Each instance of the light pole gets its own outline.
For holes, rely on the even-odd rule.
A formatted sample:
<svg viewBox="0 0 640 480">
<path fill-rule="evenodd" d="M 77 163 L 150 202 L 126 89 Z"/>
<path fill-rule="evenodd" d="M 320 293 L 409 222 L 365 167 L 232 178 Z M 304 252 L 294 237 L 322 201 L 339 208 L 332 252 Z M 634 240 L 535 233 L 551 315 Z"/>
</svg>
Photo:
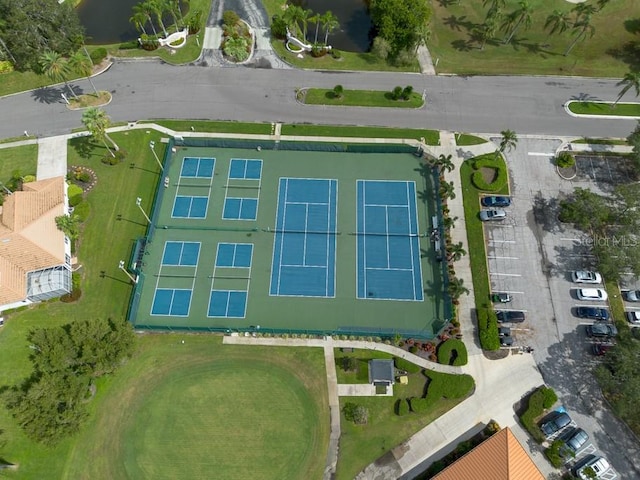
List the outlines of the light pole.
<svg viewBox="0 0 640 480">
<path fill-rule="evenodd" d="M 163 170 L 163 167 L 155 151 L 155 143 L 154 141 L 150 141 L 149 144 L 149 146 L 161 170 Z"/>
<path fill-rule="evenodd" d="M 142 207 L 141 204 L 141 197 L 137 197 L 136 200 L 136 204 L 139 208 L 148 222 L 149 223 L 151 223 L 151 221 L 149 217 Z"/>
<path fill-rule="evenodd" d="M 125 264 L 124 260 L 120 260 L 119 263 L 119 269 L 120 269 L 128 276 L 131 281 L 137 284 L 137 278 L 134 278 L 125 268 Z"/>
</svg>

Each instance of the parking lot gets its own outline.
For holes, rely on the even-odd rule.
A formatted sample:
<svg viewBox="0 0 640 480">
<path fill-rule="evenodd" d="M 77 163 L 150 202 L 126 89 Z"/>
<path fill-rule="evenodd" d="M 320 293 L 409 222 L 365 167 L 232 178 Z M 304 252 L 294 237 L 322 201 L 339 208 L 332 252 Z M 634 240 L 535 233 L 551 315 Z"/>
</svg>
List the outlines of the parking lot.
<svg viewBox="0 0 640 480">
<path fill-rule="evenodd" d="M 578 162 L 579 174 L 571 181 L 560 179 L 552 163 L 552 156 L 561 141 L 521 138 L 515 151 L 507 154 L 511 185 L 512 205 L 506 208 L 508 217 L 502 222 L 485 222 L 484 229 L 491 291 L 511 293 L 512 302 L 496 305 L 496 309 L 512 309 L 526 312 L 526 322 L 511 325 L 517 346 L 533 346 L 533 353 L 545 380 L 555 390 L 573 421 L 589 434 L 589 443 L 578 454 L 576 461 L 592 453 L 604 456 L 613 465 L 606 478 L 616 478 L 618 472 L 624 472 L 623 478 L 640 478 L 635 459 L 640 457 L 639 446 L 627 427 L 610 413 L 591 372 L 600 359 L 592 354 L 593 340 L 587 337 L 586 326 L 594 322 L 576 316 L 576 309 L 581 306 L 607 307 L 606 302 L 577 300 L 576 289 L 585 286 L 572 283 L 571 272 L 575 270 L 587 270 L 593 267 L 594 259 L 590 251 L 590 242 L 578 231 L 557 220 L 559 199 L 580 187 L 602 192 L 611 192 L 611 182 L 626 172 L 612 159 L 605 160 L 603 165 L 598 157 L 586 157 Z M 629 288 L 640 289 L 640 285 L 629 280 Z M 640 302 L 634 305 L 627 303 L 626 307 L 640 309 Z"/>
</svg>

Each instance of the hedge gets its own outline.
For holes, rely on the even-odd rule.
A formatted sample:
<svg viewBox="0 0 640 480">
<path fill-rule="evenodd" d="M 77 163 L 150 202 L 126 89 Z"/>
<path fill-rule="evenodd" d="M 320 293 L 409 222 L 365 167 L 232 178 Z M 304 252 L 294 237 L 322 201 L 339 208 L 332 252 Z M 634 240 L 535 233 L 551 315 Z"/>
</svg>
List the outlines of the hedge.
<svg viewBox="0 0 640 480">
<path fill-rule="evenodd" d="M 79 194 L 81 195 L 83 193 L 83 189 L 79 186 L 75 184 L 69 184 L 68 187 L 67 194 L 69 198 L 71 198 Z"/>
<path fill-rule="evenodd" d="M 425 374 L 430 380 L 428 384 L 426 397 L 430 400 L 437 400 L 441 398 L 456 399 L 465 397 L 472 391 L 475 385 L 473 378 L 468 375 L 455 375 L 447 374 L 431 371 L 425 371 Z"/>
<path fill-rule="evenodd" d="M 395 367 L 398 369 L 407 371 L 409 373 L 419 373 L 423 368 L 403 358 L 395 357 L 394 359 Z"/>
<path fill-rule="evenodd" d="M 461 340 L 451 338 L 440 344 L 437 350 L 438 363 L 448 365 L 461 366 L 467 364 L 468 358 L 466 347 Z"/>
<path fill-rule="evenodd" d="M 545 438 L 539 427 L 534 421 L 543 414 L 545 407 L 545 400 L 548 402 L 552 397 L 550 393 L 551 391 L 555 397 L 555 393 L 552 389 L 545 387 L 541 387 L 529 396 L 527 408 L 520 417 L 521 423 L 538 443 L 542 443 Z M 552 404 L 546 408 L 550 408 L 553 404 Z"/>
<path fill-rule="evenodd" d="M 101 63 L 107 56 L 107 50 L 103 47 L 99 47 L 94 50 L 90 53 L 90 57 L 94 65 L 97 65 Z"/>
<path fill-rule="evenodd" d="M 396 403 L 395 410 L 397 415 L 402 416 L 407 415 L 410 411 L 409 402 L 405 399 L 398 399 Z"/>
<path fill-rule="evenodd" d="M 73 215 L 79 217 L 79 218 L 81 222 L 85 222 L 87 219 L 89 215 L 90 211 L 90 206 L 88 202 L 84 201 L 80 203 L 75 207 L 74 206 L 74 210 Z"/>
<path fill-rule="evenodd" d="M 69 197 L 69 206 L 74 207 L 78 205 L 83 201 L 83 197 L 82 193 L 81 193 Z"/>
<path fill-rule="evenodd" d="M 501 159 L 482 157 L 475 160 L 473 166 L 475 170 L 472 175 L 472 182 L 478 189 L 491 192 L 495 192 L 500 190 L 507 184 L 507 175 L 506 166 Z M 487 183 L 485 180 L 481 171 L 482 168 L 490 168 L 496 170 L 496 177 L 492 183 Z"/>
<path fill-rule="evenodd" d="M 481 346 L 484 350 L 498 350 L 500 347 L 497 318 L 495 311 L 489 308 L 478 308 L 476 312 L 478 322 L 479 338 Z"/>
</svg>

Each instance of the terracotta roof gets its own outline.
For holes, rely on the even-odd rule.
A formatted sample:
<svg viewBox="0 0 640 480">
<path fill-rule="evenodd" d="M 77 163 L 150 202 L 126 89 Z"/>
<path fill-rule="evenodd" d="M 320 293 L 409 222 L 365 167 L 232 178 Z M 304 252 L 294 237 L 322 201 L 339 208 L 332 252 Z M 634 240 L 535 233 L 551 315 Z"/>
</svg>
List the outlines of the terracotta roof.
<svg viewBox="0 0 640 480">
<path fill-rule="evenodd" d="M 64 177 L 57 177 L 40 181 L 24 184 L 23 191 L 15 192 L 6 198 L 2 208 L 2 214 L 0 218 L 0 306 L 25 299 L 27 290 L 26 280 L 28 272 L 65 264 L 65 251 L 64 234 L 57 229 L 54 218 L 64 214 Z"/>
<path fill-rule="evenodd" d="M 432 478 L 432 480 L 475 480 L 479 479 L 488 480 L 544 480 L 545 478 L 533 462 L 522 446 L 515 437 L 509 428 L 505 428 L 480 444 L 441 472 Z"/>
</svg>

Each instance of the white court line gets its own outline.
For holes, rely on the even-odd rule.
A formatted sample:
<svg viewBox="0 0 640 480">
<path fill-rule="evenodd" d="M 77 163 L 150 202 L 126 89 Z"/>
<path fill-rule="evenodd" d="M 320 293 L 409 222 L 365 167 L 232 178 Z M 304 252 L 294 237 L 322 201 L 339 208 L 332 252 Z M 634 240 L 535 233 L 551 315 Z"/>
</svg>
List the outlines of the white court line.
<svg viewBox="0 0 640 480">
<path fill-rule="evenodd" d="M 498 273 L 490 272 L 490 275 L 497 276 L 505 276 L 516 277 L 520 277 L 523 275 L 519 274 L 514 274 L 502 273 Z"/>
<path fill-rule="evenodd" d="M 501 256 L 487 256 L 488 259 L 507 259 L 518 260 L 519 258 L 519 257 Z"/>
<path fill-rule="evenodd" d="M 533 156 L 552 157 L 555 155 L 553 153 L 535 152 L 528 152 L 528 155 Z"/>
</svg>

